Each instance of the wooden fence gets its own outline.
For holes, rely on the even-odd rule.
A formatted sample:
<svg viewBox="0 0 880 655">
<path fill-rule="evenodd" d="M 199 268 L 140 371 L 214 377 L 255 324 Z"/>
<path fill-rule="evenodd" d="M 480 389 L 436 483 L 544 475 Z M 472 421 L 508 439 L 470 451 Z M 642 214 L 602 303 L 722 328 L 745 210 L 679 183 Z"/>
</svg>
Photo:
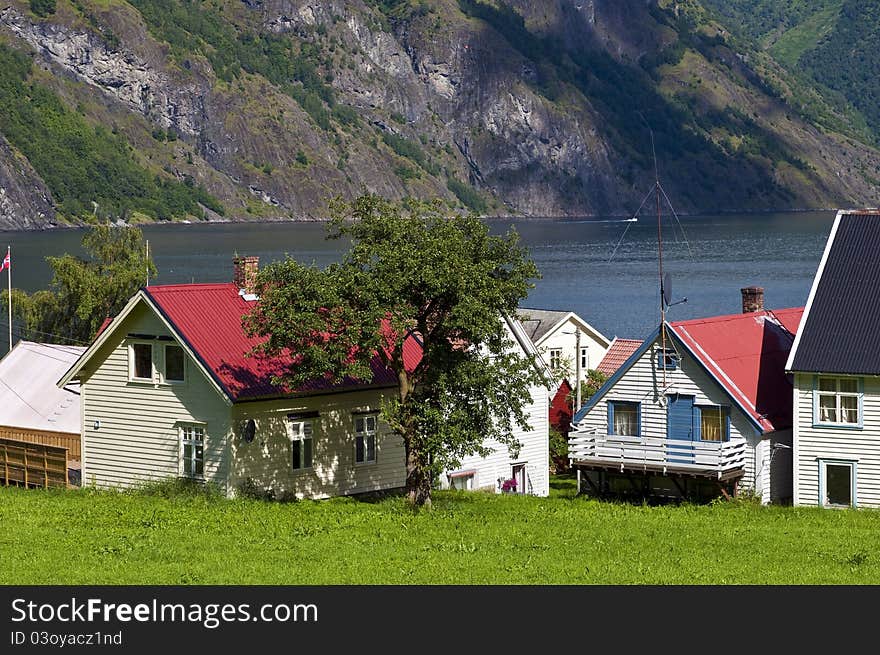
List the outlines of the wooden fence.
<svg viewBox="0 0 880 655">
<path fill-rule="evenodd" d="M 22 428 L 5 426 L 0 425 L 0 439 L 7 439 L 37 444 L 62 447 L 67 449 L 69 459 L 81 461 L 81 440 L 78 434 L 40 430 L 30 430 Z"/>
<path fill-rule="evenodd" d="M 28 443 L 4 438 L 0 438 L 0 477 L 5 486 L 14 485 L 33 487 L 68 486 L 68 450 L 63 447 L 41 444 Z"/>
</svg>

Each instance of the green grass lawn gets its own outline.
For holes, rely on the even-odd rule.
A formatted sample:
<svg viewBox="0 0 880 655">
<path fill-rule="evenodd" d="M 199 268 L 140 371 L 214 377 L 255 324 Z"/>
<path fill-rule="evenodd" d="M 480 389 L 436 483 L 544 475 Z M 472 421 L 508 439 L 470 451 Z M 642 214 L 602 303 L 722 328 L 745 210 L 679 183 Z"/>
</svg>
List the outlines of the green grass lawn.
<svg viewBox="0 0 880 655">
<path fill-rule="evenodd" d="M 166 496 L 137 493 L 0 489 L 0 558 L 5 584 L 480 584 L 779 583 L 880 583 L 880 512 L 768 507 L 741 502 L 656 507 L 604 502 L 574 496 L 571 480 L 557 477 L 550 499 L 460 492 L 437 492 L 433 511 L 414 514 L 398 496 L 370 503 L 350 498 L 290 503 L 224 499 L 195 494 Z"/>
</svg>

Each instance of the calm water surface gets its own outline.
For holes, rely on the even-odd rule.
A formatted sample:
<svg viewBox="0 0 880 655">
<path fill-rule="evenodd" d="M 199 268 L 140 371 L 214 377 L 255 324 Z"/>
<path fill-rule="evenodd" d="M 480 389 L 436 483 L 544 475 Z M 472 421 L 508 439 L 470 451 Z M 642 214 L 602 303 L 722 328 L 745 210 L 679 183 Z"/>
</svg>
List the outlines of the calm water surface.
<svg viewBox="0 0 880 655">
<path fill-rule="evenodd" d="M 683 232 L 668 216 L 663 219 L 664 269 L 671 274 L 674 301 L 686 297 L 689 301 L 669 308 L 668 319 L 675 320 L 740 312 L 740 287 L 752 285 L 764 286 L 767 308 L 780 308 L 804 305 L 834 217 L 834 212 L 682 217 Z M 627 223 L 618 221 L 500 220 L 491 223 L 492 232 L 501 233 L 515 227 L 542 273 L 524 306 L 575 311 L 607 336 L 643 338 L 658 324 L 657 220 L 645 218 L 632 224 L 621 242 Z M 260 255 L 261 263 L 289 257 L 322 266 L 337 260 L 346 244 L 324 239 L 325 227 L 321 224 L 204 224 L 151 226 L 143 229 L 160 274 L 151 284 L 232 281 L 232 254 Z M 13 286 L 31 291 L 47 287 L 52 275 L 44 257 L 70 253 L 81 254 L 82 230 L 63 230 L 44 232 L 0 232 L 0 245 L 12 245 Z M 0 340 L 0 354 L 6 350 L 5 337 Z"/>
</svg>

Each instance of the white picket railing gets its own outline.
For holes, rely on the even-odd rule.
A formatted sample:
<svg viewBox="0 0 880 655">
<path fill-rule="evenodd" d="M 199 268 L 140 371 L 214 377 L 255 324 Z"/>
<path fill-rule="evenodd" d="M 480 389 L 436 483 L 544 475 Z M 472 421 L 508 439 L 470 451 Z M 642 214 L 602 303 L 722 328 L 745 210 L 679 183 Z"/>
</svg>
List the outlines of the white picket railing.
<svg viewBox="0 0 880 655">
<path fill-rule="evenodd" d="M 742 439 L 720 442 L 693 441 L 661 438 L 611 435 L 595 433 L 573 432 L 569 436 L 569 459 L 574 463 L 613 463 L 621 465 L 621 469 L 641 465 L 645 468 L 686 470 L 718 473 L 719 477 L 726 472 L 745 468 L 746 442 Z"/>
</svg>

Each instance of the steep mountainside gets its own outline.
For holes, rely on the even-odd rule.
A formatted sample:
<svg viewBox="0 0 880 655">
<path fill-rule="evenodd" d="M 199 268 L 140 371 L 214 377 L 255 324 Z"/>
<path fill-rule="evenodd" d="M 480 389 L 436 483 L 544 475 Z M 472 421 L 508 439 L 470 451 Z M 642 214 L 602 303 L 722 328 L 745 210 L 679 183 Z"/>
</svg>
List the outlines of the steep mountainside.
<svg viewBox="0 0 880 655">
<path fill-rule="evenodd" d="M 587 0 L 512 1 L 450 0 L 9 0 L 0 6 L 0 64 L 0 94 L 4 99 L 0 124 L 0 226 L 25 228 L 104 216 L 128 219 L 231 218 L 323 218 L 331 195 L 355 196 L 365 189 L 393 197 L 441 196 L 450 203 L 491 215 L 515 213 L 536 216 L 628 213 L 636 207 L 652 182 L 651 126 L 666 189 L 680 211 L 876 205 L 880 200 L 880 157 L 846 112 L 713 20 L 697 1 Z"/>
<path fill-rule="evenodd" d="M 852 116 L 855 123 L 862 121 L 869 129 L 874 143 L 880 143 L 880 4 L 873 0 L 706 0 L 706 4 L 714 8 L 722 19 L 756 42 L 793 73 L 805 76 L 833 101 L 841 104 L 848 102 L 859 115 Z"/>
</svg>

